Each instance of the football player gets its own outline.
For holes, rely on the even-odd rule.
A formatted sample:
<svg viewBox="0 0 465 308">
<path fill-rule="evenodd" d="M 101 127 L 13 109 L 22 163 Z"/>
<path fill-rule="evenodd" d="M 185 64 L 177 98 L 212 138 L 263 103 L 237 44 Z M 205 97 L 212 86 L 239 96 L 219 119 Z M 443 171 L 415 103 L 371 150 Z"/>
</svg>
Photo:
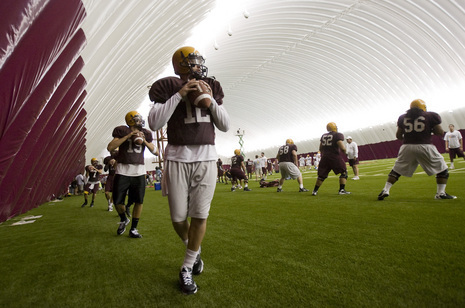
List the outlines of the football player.
<svg viewBox="0 0 465 308">
<path fill-rule="evenodd" d="M 204 59 L 194 47 L 181 47 L 173 53 L 172 62 L 175 72 L 179 77 L 167 77 L 156 81 L 149 91 L 149 98 L 155 103 L 149 114 L 149 120 L 150 128 L 155 131 L 167 124 L 168 144 L 165 151 L 165 175 L 162 179 L 162 194 L 168 196 L 171 218 L 174 229 L 186 246 L 185 258 L 179 273 L 179 278 L 181 289 L 184 294 L 192 294 L 197 292 L 197 286 L 193 279 L 193 274 L 200 274 L 203 269 L 203 262 L 200 256 L 200 247 L 206 231 L 206 224 L 216 184 L 217 174 L 216 162 L 217 156 L 215 145 L 215 127 L 224 132 L 228 131 L 230 123 L 229 116 L 223 105 L 223 91 L 220 83 L 213 78 L 208 78 Z M 187 98 L 188 93 L 196 90 L 200 82 L 205 82 L 212 98 L 210 107 L 201 109 L 193 105 Z"/>
<path fill-rule="evenodd" d="M 447 194 L 445 190 L 449 175 L 448 168 L 443 157 L 432 143 L 432 134 L 442 137 L 444 132 L 441 126 L 441 118 L 437 113 L 426 111 L 426 105 L 424 101 L 419 98 L 411 102 L 409 110 L 398 118 L 397 125 L 396 138 L 402 141 L 403 143 L 399 150 L 398 156 L 393 168 L 389 174 L 384 188 L 378 196 L 378 200 L 383 200 L 390 195 L 390 189 L 397 181 L 401 175 L 411 177 L 420 164 L 428 176 L 436 175 L 437 191 L 434 199 L 455 199 L 456 196 Z"/>
<path fill-rule="evenodd" d="M 339 180 L 339 189 L 338 193 L 341 195 L 351 194 L 347 190 L 346 192 L 345 187 L 348 176 L 346 165 L 341 155 L 341 152 L 345 154 L 346 150 L 344 143 L 344 138 L 343 134 L 338 132 L 336 123 L 332 122 L 327 124 L 327 133 L 323 134 L 320 140 L 319 152 L 321 152 L 321 160 L 318 165 L 318 176 L 312 195 L 316 196 L 320 187 L 328 176 L 329 172 L 332 170 L 336 175 L 340 173 Z"/>
<path fill-rule="evenodd" d="M 244 181 L 244 191 L 250 191 L 252 190 L 248 188 L 248 178 L 246 175 L 246 168 L 244 163 L 244 159 L 239 149 L 236 149 L 234 152 L 235 155 L 231 158 L 231 166 L 232 184 L 231 191 L 234 192 L 238 183 L 238 179 L 240 181 Z"/>
<path fill-rule="evenodd" d="M 297 147 L 294 143 L 292 139 L 287 139 L 285 145 L 281 146 L 278 151 L 276 158 L 279 162 L 279 168 L 281 176 L 277 190 L 277 192 L 282 192 L 282 187 L 285 179 L 289 178 L 293 179 L 297 179 L 299 186 L 299 192 L 308 192 L 308 189 L 304 188 L 302 176 L 301 172 L 299 169 L 298 164 Z"/>
<path fill-rule="evenodd" d="M 91 165 L 87 165 L 85 168 L 85 176 L 87 180 L 84 190 L 84 198 L 85 200 L 81 207 L 85 207 L 88 203 L 88 195 L 92 192 L 92 200 L 90 206 L 93 208 L 96 195 L 99 189 L 100 182 L 99 177 L 101 173 L 102 175 L 103 166 L 99 164 L 98 159 L 93 157 L 91 160 Z"/>
<path fill-rule="evenodd" d="M 116 209 L 120 218 L 119 226 L 116 233 L 120 235 L 124 233 L 130 221 L 127 217 L 125 211 L 125 204 L 126 193 L 135 203 L 133 210 L 132 221 L 129 237 L 134 238 L 141 238 L 142 236 L 137 229 L 143 206 L 143 202 L 145 194 L 145 180 L 146 172 L 144 158 L 145 147 L 147 147 L 152 154 L 158 155 L 158 151 L 152 142 L 153 140 L 152 133 L 143 127 L 144 123 L 142 116 L 136 111 L 131 111 L 126 114 L 125 119 L 127 125 L 116 126 L 112 132 L 113 140 L 108 144 L 107 149 L 110 153 L 119 147 L 115 160 L 117 161 L 113 185 L 113 198 Z M 133 142 L 132 136 L 140 135 L 143 139 L 143 143 L 139 145 Z"/>
<path fill-rule="evenodd" d="M 110 154 L 110 156 L 105 157 L 104 160 L 104 171 L 107 172 L 108 170 L 108 175 L 105 187 L 105 194 L 108 204 L 108 211 L 113 211 L 113 198 L 111 192 L 112 194 L 113 186 L 113 182 L 116 169 L 116 159 L 115 159 L 118 153 L 118 149 L 114 149 Z"/>
</svg>

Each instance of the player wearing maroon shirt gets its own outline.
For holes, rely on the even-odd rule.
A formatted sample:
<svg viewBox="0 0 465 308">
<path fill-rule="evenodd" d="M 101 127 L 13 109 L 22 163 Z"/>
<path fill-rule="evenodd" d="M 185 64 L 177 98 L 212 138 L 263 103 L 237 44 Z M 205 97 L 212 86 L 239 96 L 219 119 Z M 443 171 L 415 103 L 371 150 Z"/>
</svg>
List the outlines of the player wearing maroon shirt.
<svg viewBox="0 0 465 308">
<path fill-rule="evenodd" d="M 250 191 L 252 190 L 248 188 L 248 178 L 246 175 L 246 168 L 244 163 L 244 159 L 239 149 L 236 149 L 234 152 L 235 155 L 231 158 L 231 166 L 232 184 L 231 191 L 234 192 L 238 184 L 238 180 L 240 181 L 244 180 L 244 191 Z"/>
<path fill-rule="evenodd" d="M 254 164 L 252 160 L 250 160 L 250 158 L 245 162 L 247 171 L 247 176 L 248 178 L 252 177 L 253 172 L 253 168 Z"/>
<path fill-rule="evenodd" d="M 113 140 L 107 145 L 107 150 L 111 152 L 119 148 L 116 158 L 117 162 L 113 184 L 113 197 L 116 209 L 120 217 L 120 222 L 116 233 L 120 235 L 124 233 L 127 225 L 131 221 L 126 217 L 125 210 L 125 202 L 126 194 L 129 193 L 129 199 L 133 200 L 135 204 L 133 209 L 132 222 L 129 234 L 131 238 L 142 238 L 137 229 L 142 210 L 145 193 L 145 179 L 146 173 L 144 159 L 144 153 L 146 146 L 154 155 L 158 155 L 158 151 L 152 143 L 153 139 L 151 132 L 143 127 L 144 122 L 141 115 L 136 111 L 132 111 L 126 114 L 125 119 L 127 126 L 124 125 L 116 127 L 113 131 Z M 139 145 L 133 142 L 133 136 L 140 135 L 143 139 L 143 143 Z"/>
<path fill-rule="evenodd" d="M 165 174 L 162 179 L 162 192 L 164 196 L 168 196 L 171 218 L 174 229 L 186 246 L 184 261 L 179 274 L 179 280 L 182 292 L 186 294 L 192 294 L 197 292 L 197 286 L 193 279 L 192 275 L 199 274 L 203 271 L 203 262 L 200 256 L 200 247 L 206 231 L 206 223 L 214 193 L 217 177 L 215 139 L 215 127 L 224 132 L 229 131 L 229 116 L 222 104 L 224 95 L 220 83 L 213 78 L 206 77 L 207 69 L 204 65 L 204 59 L 194 47 L 181 47 L 174 53 L 172 59 L 174 70 L 179 77 L 166 77 L 155 82 L 149 91 L 149 96 L 154 105 L 150 111 L 149 118 L 150 128 L 155 131 L 167 124 L 168 144 L 165 151 Z M 211 96 L 211 105 L 207 108 L 198 108 L 186 98 L 188 93 L 196 90 L 200 83 L 204 83 L 208 89 Z M 187 217 L 191 217 L 190 223 Z"/>
<path fill-rule="evenodd" d="M 341 152 L 346 153 L 346 149 L 344 143 L 344 136 L 337 131 L 337 125 L 333 122 L 329 122 L 326 127 L 328 132 L 322 135 L 320 139 L 320 145 L 319 149 L 321 153 L 321 160 L 319 163 L 318 172 L 318 176 L 312 195 L 317 195 L 318 190 L 328 176 L 329 172 L 332 170 L 336 175 L 340 173 L 339 180 L 339 195 L 351 194 L 345 190 L 345 186 L 348 176 L 346 165 L 341 155 Z"/>
<path fill-rule="evenodd" d="M 91 158 L 91 165 L 87 165 L 85 168 L 85 174 L 87 181 L 84 190 L 84 196 L 85 200 L 81 207 L 85 207 L 88 203 L 87 198 L 88 194 L 92 193 L 92 199 L 90 207 L 94 207 L 94 201 L 97 193 L 99 189 L 100 182 L 99 177 L 101 173 L 102 175 L 103 166 L 99 164 L 97 158 Z"/>
<path fill-rule="evenodd" d="M 397 159 L 393 168 L 389 174 L 384 188 L 378 196 L 378 200 L 383 200 L 388 197 L 392 186 L 398 180 L 401 175 L 411 177 L 419 164 L 429 176 L 436 174 L 437 192 L 434 199 L 455 199 L 456 197 L 446 193 L 445 190 L 449 175 L 447 166 L 444 159 L 435 146 L 431 144 L 432 134 L 443 137 L 444 132 L 441 126 L 441 118 L 437 113 L 426 111 L 426 105 L 424 101 L 419 98 L 411 102 L 409 110 L 398 118 L 396 137 L 403 142 L 398 154 Z"/>
<path fill-rule="evenodd" d="M 297 179 L 299 186 L 299 192 L 307 192 L 308 190 L 303 186 L 303 182 L 302 175 L 298 167 L 297 152 L 297 147 L 294 143 L 292 139 L 287 139 L 286 144 L 280 147 L 277 154 L 276 158 L 279 162 L 279 168 L 281 176 L 277 190 L 277 192 L 282 192 L 282 186 L 286 178 Z"/>
<path fill-rule="evenodd" d="M 113 182 L 116 169 L 116 159 L 115 159 L 118 153 L 118 149 L 114 149 L 110 154 L 110 156 L 105 157 L 104 160 L 104 171 L 107 172 L 108 170 L 108 175 L 105 187 L 105 194 L 108 204 L 108 211 L 113 211 L 113 198 L 111 194 L 113 190 Z"/>
</svg>

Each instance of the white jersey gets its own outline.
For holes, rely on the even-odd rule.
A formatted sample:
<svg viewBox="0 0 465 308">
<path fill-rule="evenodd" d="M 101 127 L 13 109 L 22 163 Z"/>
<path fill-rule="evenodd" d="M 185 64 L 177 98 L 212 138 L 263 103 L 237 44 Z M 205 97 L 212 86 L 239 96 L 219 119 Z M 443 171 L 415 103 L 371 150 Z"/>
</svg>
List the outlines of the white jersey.
<svg viewBox="0 0 465 308">
<path fill-rule="evenodd" d="M 299 165 L 302 167 L 306 166 L 305 165 L 305 158 L 304 157 L 300 157 L 299 160 Z"/>
<path fill-rule="evenodd" d="M 462 136 L 460 132 L 456 130 L 452 131 L 454 132 L 450 132 L 450 131 L 445 134 L 444 140 L 447 141 L 448 141 L 449 147 L 453 149 L 461 147 L 460 146 L 460 141 L 462 138 Z"/>
<path fill-rule="evenodd" d="M 267 165 L 267 158 L 264 156 L 259 158 L 260 163 L 260 167 L 263 168 L 265 168 Z"/>
<path fill-rule="evenodd" d="M 351 143 L 347 143 L 346 146 L 346 152 L 349 159 L 354 159 L 358 157 L 358 147 L 356 143 L 352 141 Z"/>
<path fill-rule="evenodd" d="M 311 157 L 307 157 L 305 158 L 306 164 L 307 166 L 311 166 L 312 164 L 312 158 Z"/>
</svg>

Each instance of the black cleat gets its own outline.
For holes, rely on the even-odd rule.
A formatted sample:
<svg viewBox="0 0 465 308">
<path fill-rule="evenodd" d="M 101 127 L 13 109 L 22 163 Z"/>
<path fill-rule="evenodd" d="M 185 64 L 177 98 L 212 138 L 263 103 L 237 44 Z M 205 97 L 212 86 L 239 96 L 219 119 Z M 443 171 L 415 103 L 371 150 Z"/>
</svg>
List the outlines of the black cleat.
<svg viewBox="0 0 465 308">
<path fill-rule="evenodd" d="M 142 238 L 142 235 L 138 233 L 138 230 L 136 229 L 131 229 L 129 233 L 129 237 L 134 238 Z"/>
<path fill-rule="evenodd" d="M 252 191 L 250 188 L 246 187 L 245 186 L 244 191 Z"/>
<path fill-rule="evenodd" d="M 457 197 L 453 195 L 450 195 L 444 192 L 443 194 L 437 194 L 435 195 L 435 199 L 456 199 Z"/>
<path fill-rule="evenodd" d="M 204 263 L 201 257 L 200 253 L 198 254 L 197 255 L 196 260 L 193 265 L 192 274 L 194 275 L 198 275 L 202 273 L 203 271 Z"/>
<path fill-rule="evenodd" d="M 192 277 L 192 269 L 183 266 L 179 274 L 179 279 L 181 290 L 185 295 L 193 294 L 197 292 L 197 286 Z"/>
<path fill-rule="evenodd" d="M 117 230 L 117 235 L 120 235 L 124 233 L 126 229 L 126 227 L 129 223 L 130 221 L 127 217 L 125 221 L 119 222 L 119 226 Z"/>
<path fill-rule="evenodd" d="M 342 189 L 338 192 L 339 195 L 343 195 L 352 194 L 344 189 Z"/>
<path fill-rule="evenodd" d="M 299 192 L 308 192 L 309 190 L 305 188 L 299 188 Z"/>
<path fill-rule="evenodd" d="M 282 188 L 277 188 L 277 192 L 282 192 Z"/>
<path fill-rule="evenodd" d="M 81 207 L 85 207 L 87 205 L 87 201 L 85 201 L 81 206 Z"/>
<path fill-rule="evenodd" d="M 389 194 L 383 190 L 382 190 L 380 194 L 378 196 L 378 200 L 384 200 L 387 196 L 388 198 Z"/>
</svg>

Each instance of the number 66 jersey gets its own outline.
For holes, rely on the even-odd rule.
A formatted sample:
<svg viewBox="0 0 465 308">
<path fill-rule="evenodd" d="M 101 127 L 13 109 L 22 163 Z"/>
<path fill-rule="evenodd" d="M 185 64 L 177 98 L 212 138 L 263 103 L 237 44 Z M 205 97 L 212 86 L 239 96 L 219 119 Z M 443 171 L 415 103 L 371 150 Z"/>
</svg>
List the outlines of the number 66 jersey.
<svg viewBox="0 0 465 308">
<path fill-rule="evenodd" d="M 172 145 L 215 145 L 215 133 L 214 122 L 218 127 L 218 123 L 215 120 L 215 115 L 212 115 L 211 108 L 203 109 L 195 107 L 192 103 L 182 100 L 178 103 L 181 98 L 177 92 L 187 83 L 178 77 L 166 77 L 155 82 L 148 93 L 151 101 L 155 102 L 155 107 L 159 104 L 171 104 L 175 109 L 167 121 L 167 127 L 168 143 Z M 213 98 L 216 102 L 218 106 L 222 105 L 224 96 L 223 91 L 219 82 L 211 78 L 202 79 L 211 87 L 213 94 Z M 156 130 L 162 127 L 165 123 L 155 123 L 158 121 L 149 121 L 151 129 Z M 169 109 L 170 106 L 163 106 Z"/>
</svg>

